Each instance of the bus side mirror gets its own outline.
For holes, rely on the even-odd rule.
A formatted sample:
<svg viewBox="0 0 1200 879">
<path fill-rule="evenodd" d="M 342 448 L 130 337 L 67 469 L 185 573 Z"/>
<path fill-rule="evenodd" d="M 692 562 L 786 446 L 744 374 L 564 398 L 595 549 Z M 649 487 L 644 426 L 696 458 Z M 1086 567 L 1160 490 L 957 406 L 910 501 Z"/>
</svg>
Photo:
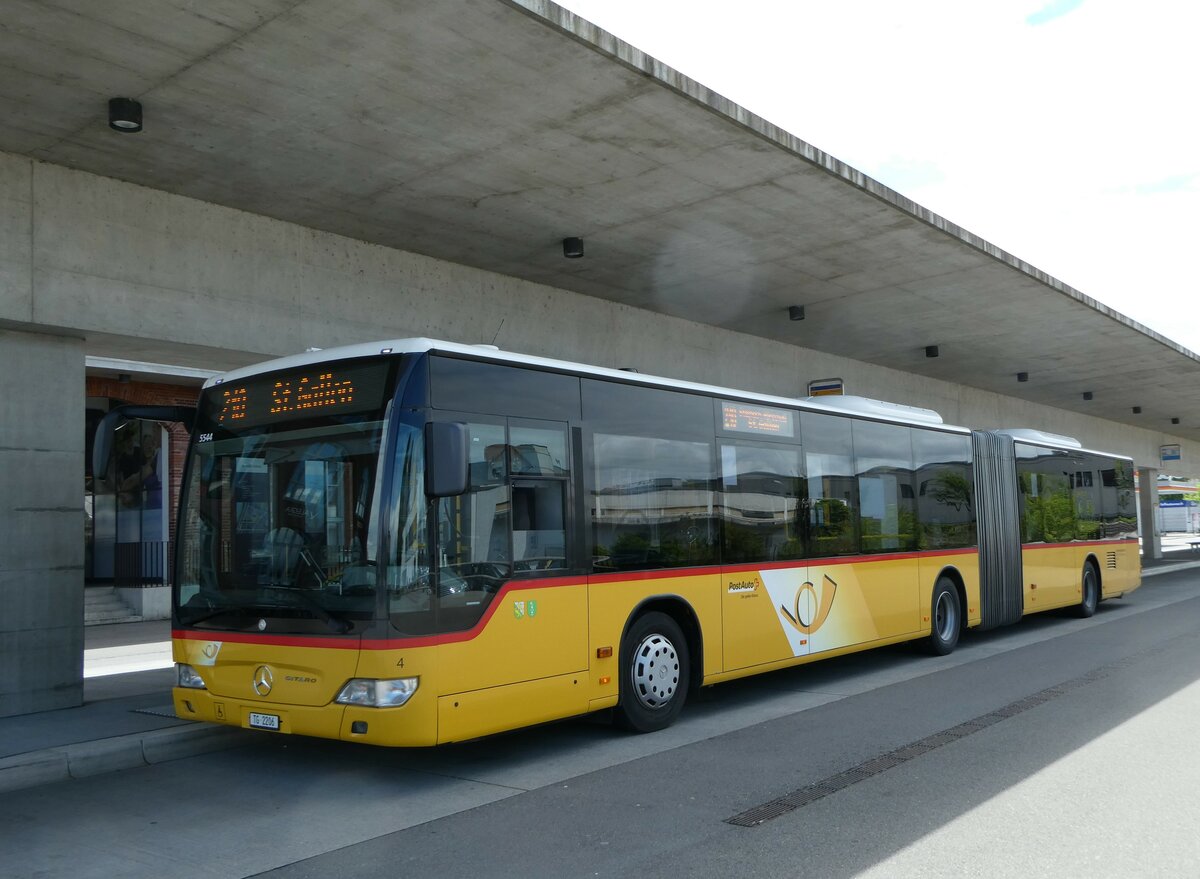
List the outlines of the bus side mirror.
<svg viewBox="0 0 1200 879">
<path fill-rule="evenodd" d="M 428 422 L 425 427 L 426 454 L 425 491 L 429 497 L 449 497 L 465 493 L 469 483 L 468 452 L 469 446 L 469 436 L 466 424 L 457 422 Z"/>
<path fill-rule="evenodd" d="M 95 433 L 93 449 L 93 477 L 97 487 L 106 485 L 111 461 L 116 430 L 128 421 L 136 419 L 183 423 L 190 432 L 194 425 L 196 414 L 195 407 L 181 406 L 145 406 L 128 404 L 116 407 L 107 413 L 100 422 Z"/>
<path fill-rule="evenodd" d="M 106 414 L 99 424 L 94 437 L 92 469 L 94 484 L 97 488 L 107 485 L 107 480 L 116 430 L 125 420 L 119 411 L 114 411 Z"/>
</svg>

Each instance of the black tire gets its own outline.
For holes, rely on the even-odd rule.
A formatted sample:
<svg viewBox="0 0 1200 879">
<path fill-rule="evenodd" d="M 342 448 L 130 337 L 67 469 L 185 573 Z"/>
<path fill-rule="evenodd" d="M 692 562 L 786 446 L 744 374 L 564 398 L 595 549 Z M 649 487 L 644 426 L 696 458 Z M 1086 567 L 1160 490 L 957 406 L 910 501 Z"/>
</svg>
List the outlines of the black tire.
<svg viewBox="0 0 1200 879">
<path fill-rule="evenodd" d="M 1075 608 L 1075 615 L 1081 618 L 1089 618 L 1095 613 L 1100 597 L 1100 581 L 1098 572 L 1094 564 L 1089 561 L 1083 567 L 1081 582 L 1082 594 L 1080 603 Z"/>
<path fill-rule="evenodd" d="M 947 655 L 953 652 L 958 642 L 962 625 L 962 613 L 961 604 L 957 590 L 953 581 L 946 577 L 940 577 L 936 582 L 933 590 L 931 602 L 931 634 L 924 644 L 926 651 L 933 655 Z"/>
<path fill-rule="evenodd" d="M 619 698 L 614 720 L 619 727 L 641 733 L 656 731 L 667 727 L 678 717 L 688 694 L 690 667 L 688 645 L 678 624 L 669 616 L 660 612 L 649 612 L 636 619 L 622 640 L 619 669 Z"/>
</svg>

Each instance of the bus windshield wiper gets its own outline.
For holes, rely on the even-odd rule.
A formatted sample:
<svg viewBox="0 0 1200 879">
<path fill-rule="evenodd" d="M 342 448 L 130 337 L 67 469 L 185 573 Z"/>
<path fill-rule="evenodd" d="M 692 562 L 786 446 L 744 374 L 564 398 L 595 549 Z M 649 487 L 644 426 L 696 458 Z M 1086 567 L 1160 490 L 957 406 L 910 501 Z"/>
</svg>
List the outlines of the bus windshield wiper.
<svg viewBox="0 0 1200 879">
<path fill-rule="evenodd" d="M 349 621 L 332 613 L 308 594 L 305 590 L 283 584 L 271 584 L 267 589 L 278 591 L 294 597 L 291 607 L 301 607 L 310 611 L 333 631 L 338 634 L 348 634 L 353 628 L 353 624 Z"/>
</svg>

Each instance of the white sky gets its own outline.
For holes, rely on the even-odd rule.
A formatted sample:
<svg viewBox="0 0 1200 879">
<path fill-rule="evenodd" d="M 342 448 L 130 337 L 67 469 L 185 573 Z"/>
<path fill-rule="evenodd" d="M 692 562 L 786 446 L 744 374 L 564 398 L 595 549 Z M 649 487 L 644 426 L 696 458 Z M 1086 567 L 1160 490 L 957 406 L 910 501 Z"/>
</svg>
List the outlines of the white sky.
<svg viewBox="0 0 1200 879">
<path fill-rule="evenodd" d="M 1183 0 L 849 0 L 817 3 L 807 0 L 558 0 L 566 7 L 766 119 L 1051 275 L 1191 349 L 1200 352 L 1200 289 L 1194 265 L 1200 256 L 1200 95 L 1200 3 Z"/>
</svg>

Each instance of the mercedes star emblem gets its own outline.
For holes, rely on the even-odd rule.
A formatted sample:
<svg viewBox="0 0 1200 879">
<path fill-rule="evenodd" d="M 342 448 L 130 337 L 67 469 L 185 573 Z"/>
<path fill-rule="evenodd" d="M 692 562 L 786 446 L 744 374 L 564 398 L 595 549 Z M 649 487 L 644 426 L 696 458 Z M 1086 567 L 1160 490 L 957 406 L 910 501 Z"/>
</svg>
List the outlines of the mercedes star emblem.
<svg viewBox="0 0 1200 879">
<path fill-rule="evenodd" d="M 255 671 L 253 679 L 253 688 L 258 695 L 266 697 L 271 691 L 273 686 L 273 675 L 269 667 L 264 665 L 258 667 Z"/>
</svg>

